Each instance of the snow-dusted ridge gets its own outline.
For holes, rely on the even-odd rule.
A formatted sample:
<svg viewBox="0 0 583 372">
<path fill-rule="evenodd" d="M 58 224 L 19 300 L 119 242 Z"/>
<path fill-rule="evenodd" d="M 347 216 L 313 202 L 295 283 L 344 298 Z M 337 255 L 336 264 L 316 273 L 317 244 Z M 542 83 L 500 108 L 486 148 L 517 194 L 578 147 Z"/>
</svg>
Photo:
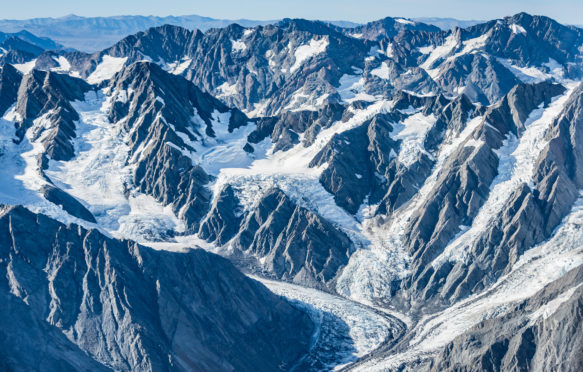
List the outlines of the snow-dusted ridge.
<svg viewBox="0 0 583 372">
<path fill-rule="evenodd" d="M 245 223 L 257 223 L 263 229 L 253 239 L 294 239 L 306 223 L 322 224 L 325 236 L 309 249 L 333 251 L 332 244 L 321 244 L 329 230 L 342 236 L 347 247 L 326 281 L 293 277 L 306 286 L 253 277 L 312 316 L 316 326 L 311 353 L 299 362 L 326 369 L 390 370 L 410 367 L 436 356 L 444 347 L 482 321 L 501 317 L 583 262 L 582 233 L 583 193 L 568 213 L 546 242 L 518 250 L 523 253 L 482 287 L 474 286 L 453 299 L 432 288 L 422 293 L 407 281 L 422 271 L 436 288 L 472 263 L 472 249 L 507 208 L 512 196 L 525 184 L 532 189 L 539 156 L 551 139 L 550 129 L 574 96 L 581 55 L 562 45 L 553 45 L 552 26 L 541 52 L 555 47 L 557 60 L 521 49 L 539 35 L 526 14 L 478 26 L 438 33 L 407 31 L 379 42 L 369 39 L 377 30 L 356 33 L 302 21 L 270 41 L 263 32 L 270 27 L 278 33 L 277 25 L 242 30 L 238 27 L 202 34 L 163 27 L 154 31 L 154 42 L 145 38 L 120 48 L 77 60 L 61 52 L 13 65 L 29 79 L 34 67 L 79 77 L 93 85 L 83 99 L 70 104 L 79 116 L 72 139 L 74 157 L 67 161 L 41 159 L 48 130 L 58 125 L 48 120 L 54 111 L 26 122 L 30 126 L 21 142 L 14 138 L 18 104 L 24 105 L 21 95 L 0 121 L 0 203 L 20 204 L 61 221 L 98 229 L 111 237 L 129 239 L 159 250 L 184 252 L 196 246 L 232 259 L 243 271 L 278 276 L 264 252 L 238 250 Z M 525 83 L 560 82 L 567 90 L 532 111 L 518 133 L 508 134 L 497 151 L 499 166 L 485 171 L 489 185 L 480 190 L 478 204 L 460 199 L 473 197 L 472 189 L 463 195 L 439 189 L 449 176 L 481 179 L 482 164 L 465 164 L 460 154 L 482 155 L 495 127 L 484 121 L 499 100 L 520 81 Z M 179 75 L 196 83 L 204 96 L 181 101 L 199 108 L 182 111 L 171 105 L 177 96 L 148 85 L 144 106 L 136 109 L 135 91 L 119 86 L 98 90 L 128 65 L 146 60 L 163 68 L 152 84 L 171 82 L 163 90 L 186 83 Z M 269 205 L 256 208 L 274 186 L 293 202 L 282 206 L 300 216 L 296 226 L 276 220 L 276 212 L 260 224 L 254 213 L 268 214 Z M 73 197 L 95 217 L 96 223 L 80 220 L 43 197 L 42 188 L 52 183 Z M 579 290 L 580 284 L 551 297 L 539 308 L 521 314 L 525 323 L 532 325 L 550 317 Z M 446 240 L 435 225 L 417 222 L 436 211 L 465 219 L 446 231 Z M 323 257 L 333 262 L 339 257 L 290 252 L 278 253 L 295 266 L 306 267 Z M 157 169 L 144 178 L 149 195 L 139 192 L 133 179 L 139 164 Z M 343 208 L 337 186 L 348 194 L 364 188 L 350 212 Z M 202 195 L 200 202 L 159 203 L 176 190 L 182 195 Z M 419 244 L 440 250 L 424 256 L 409 239 L 424 228 Z M 400 17 L 386 23 L 402 30 L 424 26 Z M 436 190 L 456 199 L 452 204 L 430 205 Z M 205 222 L 215 237 L 227 230 L 220 244 L 203 240 Z M 168 30 L 193 37 L 183 49 Z M 498 53 L 496 36 L 514 44 Z M 237 106 L 252 119 L 244 120 L 228 106 Z M 131 129 L 126 124 L 126 104 L 133 115 Z M 148 129 L 151 120 L 153 136 L 131 136 Z M 520 90 L 512 114 L 521 113 Z M 540 97 L 542 83 L 526 93 Z M 329 159 L 313 164 L 319 154 L 333 154 Z M 284 225 L 284 234 L 267 230 L 276 225 Z M 579 143 L 575 128 L 566 142 Z M 225 106 L 202 92 L 212 92 Z M 356 57 L 342 53 L 352 46 Z M 165 40 L 163 49 L 156 44 L 160 36 Z M 186 211 L 197 208 L 191 221 Z M 277 130 L 289 131 L 277 139 Z M 473 182 L 458 181 L 471 189 Z M 180 120 L 171 120 L 174 109 Z M 334 173 L 327 185 L 327 172 Z"/>
</svg>

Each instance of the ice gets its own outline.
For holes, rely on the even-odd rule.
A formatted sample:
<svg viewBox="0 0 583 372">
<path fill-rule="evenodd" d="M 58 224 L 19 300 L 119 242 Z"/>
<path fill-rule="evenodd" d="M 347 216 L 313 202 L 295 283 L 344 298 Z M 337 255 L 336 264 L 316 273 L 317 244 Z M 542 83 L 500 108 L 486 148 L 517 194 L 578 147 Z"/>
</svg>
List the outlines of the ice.
<svg viewBox="0 0 583 372">
<path fill-rule="evenodd" d="M 324 217 L 350 235 L 360 245 L 362 238 L 359 232 L 358 221 L 335 203 L 333 196 L 325 190 L 319 181 L 319 176 L 324 168 L 310 168 L 309 163 L 314 157 L 330 140 L 335 134 L 344 132 L 362 124 L 376 114 L 388 110 L 391 106 L 390 101 L 379 101 L 361 110 L 355 110 L 354 116 L 345 122 L 340 121 L 325 129 L 320 132 L 311 147 L 304 147 L 301 143 L 284 152 L 272 153 L 272 148 L 256 159 L 247 168 L 241 167 L 222 167 L 213 186 L 213 195 L 217 196 L 226 184 L 234 185 L 245 211 L 249 211 L 258 203 L 264 193 L 273 187 L 279 187 L 296 203 Z M 272 146 L 270 140 L 265 140 L 265 148 Z"/>
<path fill-rule="evenodd" d="M 394 44 L 392 43 L 388 43 L 385 53 L 385 55 L 389 58 L 394 58 Z"/>
<path fill-rule="evenodd" d="M 230 40 L 231 42 L 231 50 L 234 52 L 241 52 L 247 49 L 247 46 L 243 41 L 239 40 Z"/>
<path fill-rule="evenodd" d="M 435 354 L 456 337 L 481 321 L 505 315 L 515 304 L 534 295 L 550 283 L 560 278 L 569 271 L 583 264 L 583 231 L 579 223 L 583 218 L 583 195 L 580 195 L 569 214 L 555 231 L 550 239 L 527 251 L 513 266 L 511 271 L 482 293 L 466 299 L 439 313 L 424 317 L 411 332 L 413 336 L 408 347 L 404 351 L 384 357 L 377 358 L 358 366 L 358 371 L 380 371 L 397 368 L 404 363 L 415 361 Z M 551 315 L 560 304 L 567 300 L 575 289 L 571 288 L 527 317 L 531 320 Z"/>
<path fill-rule="evenodd" d="M 50 128 L 52 124 L 47 119 L 50 112 L 35 120 L 32 127 L 27 130 L 25 137 L 20 143 L 14 143 L 15 133 L 14 120 L 19 119 L 17 114 L 12 106 L 0 121 L 0 203 L 12 205 L 20 204 L 37 213 L 43 213 L 64 223 L 76 223 L 94 226 L 70 215 L 60 207 L 44 199 L 39 191 L 42 187 L 48 183 L 42 176 L 40 172 L 39 155 L 45 151 L 44 147 L 41 142 L 48 131 L 43 132 L 43 128 Z"/>
<path fill-rule="evenodd" d="M 14 67 L 22 73 L 24 74 L 28 74 L 29 72 L 33 70 L 36 64 L 36 59 L 34 59 L 32 60 L 24 63 L 18 64 L 13 64 Z"/>
<path fill-rule="evenodd" d="M 219 93 L 217 96 L 219 98 L 227 97 L 235 95 L 238 93 L 236 83 L 230 84 L 227 82 L 225 82 L 216 88 Z"/>
<path fill-rule="evenodd" d="M 415 22 L 412 21 L 407 19 L 400 18 L 396 18 L 395 21 L 402 24 L 415 25 Z"/>
<path fill-rule="evenodd" d="M 541 82 L 549 79 L 551 76 L 546 73 L 535 67 L 524 67 L 518 66 L 513 64 L 511 60 L 505 60 L 498 57 L 498 62 L 511 71 L 517 78 L 523 82 L 528 83 L 532 83 Z"/>
<path fill-rule="evenodd" d="M 179 75 L 183 73 L 190 65 L 192 61 L 192 58 L 185 58 L 180 61 L 176 61 L 175 63 L 168 65 L 168 69 L 172 74 Z"/>
<path fill-rule="evenodd" d="M 517 34 L 522 34 L 526 35 L 527 33 L 525 29 L 521 26 L 517 24 L 512 24 L 509 26 L 512 31 L 512 33 Z"/>
<path fill-rule="evenodd" d="M 534 66 L 519 66 L 514 64 L 512 60 L 507 60 L 499 58 L 497 60 L 505 67 L 511 71 L 520 81 L 527 83 L 535 83 L 553 79 L 560 82 L 569 83 L 569 81 L 565 79 L 565 71 L 563 66 L 556 61 L 552 59 L 538 67 Z"/>
<path fill-rule="evenodd" d="M 50 161 L 46 174 L 61 188 L 82 202 L 94 215 L 100 227 L 115 237 L 131 239 L 140 242 L 162 239 L 168 230 L 179 232 L 185 229 L 184 223 L 176 217 L 169 206 L 163 206 L 152 197 L 144 195 L 133 189 L 133 166 L 129 160 L 129 147 L 127 143 L 127 134 L 123 128 L 122 122 L 114 124 L 108 121 L 107 113 L 113 97 L 106 97 L 102 92 L 87 92 L 84 102 L 73 102 L 72 105 L 82 118 L 76 124 L 76 137 L 73 141 L 76 156 L 70 161 Z"/>
<path fill-rule="evenodd" d="M 313 57 L 326 51 L 329 44 L 328 38 L 323 38 L 318 40 L 314 39 L 311 39 L 309 44 L 300 46 L 297 48 L 294 54 L 295 56 L 295 61 L 291 68 L 290 67 L 290 72 L 293 73 L 298 70 L 305 61 Z"/>
<path fill-rule="evenodd" d="M 431 45 L 426 45 L 428 46 L 419 47 L 418 49 L 420 53 L 425 54 L 423 55 L 430 54 L 435 48 L 435 46 Z"/>
<path fill-rule="evenodd" d="M 378 348 L 382 343 L 391 337 L 394 331 L 397 335 L 402 329 L 395 319 L 371 308 L 344 298 L 313 289 L 306 288 L 292 284 L 253 277 L 268 287 L 271 291 L 288 299 L 297 306 L 308 310 L 317 327 L 312 349 L 312 357 L 319 360 L 329 360 L 333 363 L 328 368 L 340 368 L 342 364 L 353 362 L 358 358 L 366 355 Z M 343 326 L 347 326 L 349 339 L 342 337 Z M 326 314 L 333 314 L 332 318 Z"/>
<path fill-rule="evenodd" d="M 60 65 L 56 67 L 51 69 L 52 71 L 59 72 L 68 72 L 71 70 L 71 66 L 68 60 L 63 56 L 59 56 L 57 57 L 53 57 L 53 59 Z"/>
<path fill-rule="evenodd" d="M 370 71 L 371 74 L 385 80 L 389 80 L 390 78 L 390 69 L 386 62 L 382 62 L 382 64 L 377 68 Z"/>
<path fill-rule="evenodd" d="M 542 306 L 532 313 L 530 315 L 531 325 L 541 318 L 546 319 L 555 313 L 561 305 L 569 300 L 573 295 L 575 291 L 583 285 L 583 283 L 581 283 L 574 287 L 573 287 Z"/>
<path fill-rule="evenodd" d="M 543 64 L 543 66 L 547 67 L 549 71 L 549 74 L 554 77 L 557 77 L 560 82 L 564 76 L 565 72 L 563 66 L 555 60 L 549 57 L 549 61 Z"/>
<path fill-rule="evenodd" d="M 402 141 L 400 145 L 400 150 L 398 156 L 399 162 L 406 167 L 409 167 L 415 163 L 423 153 L 431 157 L 431 155 L 425 150 L 424 145 L 425 138 L 428 132 L 433 126 L 437 120 L 437 117 L 432 114 L 428 116 L 426 116 L 421 113 L 417 113 L 408 117 L 401 123 L 394 123 L 394 131 L 390 134 L 394 139 Z"/>
<path fill-rule="evenodd" d="M 555 98 L 546 110 L 542 105 L 531 113 L 524 124 L 526 128 L 521 137 L 517 138 L 512 134 L 504 141 L 504 145 L 497 151 L 500 161 L 498 168 L 498 174 L 492 182 L 488 198 L 474 219 L 471 228 L 450 243 L 439 257 L 434 261 L 434 265 L 438 265 L 448 260 L 453 261 L 465 260 L 468 251 L 488 228 L 495 218 L 499 215 L 513 193 L 523 184 L 531 184 L 535 166 L 539 155 L 549 141 L 545 137 L 546 131 L 562 110 L 574 88 L 572 87 L 563 95 Z"/>
<path fill-rule="evenodd" d="M 417 49 L 423 54 L 428 55 L 427 59 L 419 66 L 427 71 L 427 72 L 434 80 L 438 78 L 441 72 L 440 67 L 446 62 L 452 61 L 459 57 L 476 51 L 485 46 L 490 36 L 490 32 L 489 32 L 475 38 L 466 40 L 461 43 L 462 49 L 454 54 L 451 54 L 459 47 L 459 43 L 453 34 L 447 37 L 444 43 L 439 46 L 424 46 Z M 438 66 L 434 65 L 441 60 Z"/>
<path fill-rule="evenodd" d="M 367 101 L 371 102 L 376 100 L 375 97 L 364 92 L 364 88 L 365 80 L 361 75 L 356 75 L 344 74 L 339 81 L 340 85 L 337 89 L 337 91 L 343 101 L 348 103 L 359 100 Z"/>
<path fill-rule="evenodd" d="M 109 79 L 113 77 L 113 75 L 121 70 L 127 60 L 127 57 L 119 58 L 121 57 L 114 57 L 107 55 L 103 55 L 101 63 L 97 65 L 96 69 L 88 76 L 87 81 L 91 84 L 96 84 Z"/>
<path fill-rule="evenodd" d="M 268 100 L 263 100 L 261 101 L 253 104 L 253 109 L 249 110 L 241 110 L 250 118 L 254 118 L 264 116 L 266 115 L 266 111 L 269 105 L 270 101 Z"/>
<path fill-rule="evenodd" d="M 231 132 L 228 131 L 230 112 L 225 115 L 214 112 L 212 126 L 215 133 L 215 137 L 204 136 L 202 141 L 187 143 L 197 151 L 189 154 L 192 159 L 194 164 L 198 164 L 208 173 L 212 175 L 218 175 L 222 168 L 231 168 L 246 169 L 258 158 L 263 157 L 271 144 L 268 140 L 253 145 L 255 151 L 251 154 L 243 150 L 243 148 L 247 142 L 247 137 L 256 127 L 255 123 L 250 122 L 246 125 L 235 129 Z M 187 140 L 187 136 L 182 138 Z"/>
<path fill-rule="evenodd" d="M 348 265 L 344 268 L 337 281 L 336 289 L 338 293 L 360 302 L 372 305 L 391 298 L 391 281 L 406 277 L 409 273 L 408 269 L 411 258 L 409 254 L 403 246 L 403 239 L 408 225 L 413 214 L 427 199 L 432 191 L 443 166 L 449 157 L 471 134 L 483 119 L 478 117 L 468 123 L 462 132 L 456 136 L 448 136 L 440 148 L 438 157 L 432 173 L 411 201 L 393 213 L 389 221 L 380 223 L 374 218 L 365 219 L 361 228 L 362 233 L 369 242 L 368 247 L 356 251 L 350 258 Z"/>
<path fill-rule="evenodd" d="M 430 49 L 426 47 L 425 51 L 429 52 L 427 57 L 420 67 L 426 70 L 432 78 L 436 77 L 438 73 L 438 69 L 435 69 L 434 63 L 446 57 L 458 46 L 458 42 L 454 34 L 450 34 L 446 39 L 442 45 L 436 46 Z"/>
</svg>

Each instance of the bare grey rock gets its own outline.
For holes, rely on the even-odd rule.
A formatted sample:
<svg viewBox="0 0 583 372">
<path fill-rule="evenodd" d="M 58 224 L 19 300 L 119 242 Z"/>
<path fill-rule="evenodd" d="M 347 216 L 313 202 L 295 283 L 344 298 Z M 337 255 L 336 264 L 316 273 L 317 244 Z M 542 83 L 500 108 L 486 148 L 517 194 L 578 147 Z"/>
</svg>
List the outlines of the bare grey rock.
<svg viewBox="0 0 583 372">
<path fill-rule="evenodd" d="M 233 246 L 246 253 L 250 253 L 262 259 L 268 272 L 278 278 L 318 287 L 324 287 L 335 278 L 340 268 L 346 264 L 352 251 L 352 243 L 346 234 L 337 229 L 328 221 L 302 207 L 295 204 L 280 189 L 272 189 L 263 196 L 256 209 L 245 217 L 240 230 L 232 242 Z"/>
<path fill-rule="evenodd" d="M 242 275 L 226 260 L 200 250 L 191 250 L 185 253 L 155 251 L 132 242 L 110 239 L 98 232 L 73 225 L 66 226 L 43 215 L 36 215 L 22 207 L 3 207 L 0 216 L 0 295 L 10 300 L 0 310 L 15 324 L 2 328 L 0 342 L 8 345 L 11 351 L 16 346 L 26 348 L 30 337 L 39 336 L 48 346 L 41 348 L 37 345 L 38 355 L 9 354 L 1 363 L 17 370 L 30 366 L 36 369 L 44 355 L 47 368 L 84 369 L 94 367 L 98 370 L 114 369 L 124 371 L 193 370 L 212 371 L 253 370 L 265 371 L 286 370 L 308 351 L 313 325 L 308 316 L 273 294 L 260 284 Z M 19 326 L 26 334 L 14 332 L 14 326 Z M 20 312 L 11 315 L 6 306 Z"/>
</svg>

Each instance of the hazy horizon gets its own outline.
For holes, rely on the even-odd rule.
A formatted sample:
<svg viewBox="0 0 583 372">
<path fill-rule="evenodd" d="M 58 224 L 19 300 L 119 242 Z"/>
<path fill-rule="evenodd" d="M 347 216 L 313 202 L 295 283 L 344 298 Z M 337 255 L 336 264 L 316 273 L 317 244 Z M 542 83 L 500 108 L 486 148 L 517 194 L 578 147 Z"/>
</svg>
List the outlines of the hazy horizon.
<svg viewBox="0 0 583 372">
<path fill-rule="evenodd" d="M 242 3 L 229 0 L 211 3 L 205 2 L 181 0 L 167 1 L 162 4 L 158 1 L 128 0 L 123 2 L 108 0 L 92 3 L 79 3 L 75 0 L 61 0 L 58 4 L 37 0 L 30 0 L 25 3 L 13 3 L 3 7 L 2 19 L 24 20 L 34 18 L 58 18 L 74 15 L 83 17 L 152 16 L 162 17 L 195 15 L 209 18 L 234 20 L 245 19 L 264 21 L 286 18 L 301 18 L 362 23 L 386 17 L 427 18 L 454 18 L 460 20 L 486 20 L 500 18 L 522 12 L 550 17 L 562 23 L 573 24 L 583 24 L 583 3 L 571 0 L 557 0 L 551 3 L 539 0 L 516 0 L 512 1 L 492 0 L 488 2 L 473 0 L 443 0 L 439 1 L 421 0 L 400 0 L 394 1 L 360 0 L 356 6 L 354 1 L 340 0 L 322 0 L 318 2 L 305 0 L 274 2 L 262 0 L 253 0 Z"/>
</svg>

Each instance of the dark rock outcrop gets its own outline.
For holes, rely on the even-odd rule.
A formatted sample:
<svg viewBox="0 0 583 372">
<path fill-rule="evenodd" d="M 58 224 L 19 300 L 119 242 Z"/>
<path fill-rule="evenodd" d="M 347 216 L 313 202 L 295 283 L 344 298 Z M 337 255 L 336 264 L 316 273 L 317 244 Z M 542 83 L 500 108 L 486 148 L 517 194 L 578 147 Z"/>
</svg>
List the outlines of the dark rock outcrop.
<svg viewBox="0 0 583 372">
<path fill-rule="evenodd" d="M 264 195 L 254 211 L 247 215 L 243 221 L 239 232 L 235 237 L 232 243 L 234 247 L 246 253 L 250 253 L 261 259 L 269 273 L 278 278 L 319 287 L 324 286 L 334 279 L 340 268 L 347 263 L 352 250 L 352 243 L 346 234 L 335 228 L 331 223 L 319 216 L 296 204 L 291 200 L 279 189 L 272 189 Z"/>
<path fill-rule="evenodd" d="M 219 245 L 224 245 L 236 235 L 239 230 L 243 212 L 232 186 L 229 185 L 222 190 L 215 201 L 209 213 L 201 224 L 198 234 L 203 239 L 214 242 Z"/>
<path fill-rule="evenodd" d="M 110 89 L 117 94 L 132 92 L 126 100 L 116 100 L 108 116 L 113 123 L 123 120 L 123 124 L 129 134 L 130 156 L 137 159 L 134 182 L 140 191 L 152 196 L 165 205 L 171 204 L 175 213 L 186 221 L 190 231 L 197 231 L 201 220 L 210 208 L 211 191 L 206 187 L 211 177 L 185 153 L 197 153 L 192 143 L 205 141 L 205 138 L 215 138 L 215 130 L 212 125 L 227 126 L 229 132 L 248 123 L 247 117 L 238 110 L 229 108 L 208 94 L 203 92 L 185 79 L 168 73 L 155 64 L 147 62 L 138 62 L 127 67 L 115 75 L 110 84 Z M 213 116 L 217 113 L 228 114 L 227 122 L 220 122 Z"/>
<path fill-rule="evenodd" d="M 44 124 L 36 127 L 31 139 L 35 141 L 42 137 L 42 143 L 46 150 L 46 155 L 55 160 L 70 160 L 74 155 L 74 149 L 70 139 L 75 138 L 75 121 L 79 120 L 79 115 L 71 105 L 71 101 L 84 99 L 84 93 L 91 90 L 91 86 L 81 79 L 71 77 L 67 75 L 43 71 L 34 70 L 22 78 L 18 93 L 18 99 L 16 105 L 16 111 L 21 117 L 17 124 L 16 134 L 21 140 L 28 129 L 34 126 L 33 121 L 46 115 Z"/>
<path fill-rule="evenodd" d="M 89 222 L 96 223 L 95 217 L 92 214 L 87 208 L 76 199 L 67 193 L 55 186 L 48 184 L 42 187 L 40 191 L 44 198 L 53 203 L 62 207 L 65 211 L 71 215 Z"/>
<path fill-rule="evenodd" d="M 308 351 L 313 326 L 307 315 L 271 293 L 260 284 L 242 275 L 227 260 L 200 250 L 193 250 L 183 253 L 155 251 L 132 242 L 110 239 L 97 232 L 74 225 L 66 226 L 42 215 L 34 214 L 22 207 L 3 207 L 0 218 L 0 297 L 8 300 L 2 305 L 3 324 L 0 343 L 8 346 L 0 354 L 9 353 L 0 364 L 11 370 L 24 370 L 28 366 L 45 370 L 53 367 L 63 370 L 105 370 L 109 367 L 115 370 L 182 370 L 219 371 L 244 370 L 268 371 L 288 369 Z M 41 338 L 47 346 L 35 349 L 39 354 L 11 353 L 16 348 L 27 348 L 31 337 Z"/>
<path fill-rule="evenodd" d="M 451 342 L 432 363 L 430 370 L 435 371 L 542 371 L 548 370 L 575 371 L 583 369 L 583 337 L 581 332 L 583 325 L 583 289 L 580 285 L 583 281 L 583 268 L 581 266 L 567 273 L 560 279 L 552 283 L 534 296 L 510 309 L 504 316 L 481 322 Z M 533 321 L 529 319 L 529 315 L 554 300 L 562 301 L 558 297 L 564 294 L 568 295 L 550 316 L 541 317 Z"/>
</svg>

